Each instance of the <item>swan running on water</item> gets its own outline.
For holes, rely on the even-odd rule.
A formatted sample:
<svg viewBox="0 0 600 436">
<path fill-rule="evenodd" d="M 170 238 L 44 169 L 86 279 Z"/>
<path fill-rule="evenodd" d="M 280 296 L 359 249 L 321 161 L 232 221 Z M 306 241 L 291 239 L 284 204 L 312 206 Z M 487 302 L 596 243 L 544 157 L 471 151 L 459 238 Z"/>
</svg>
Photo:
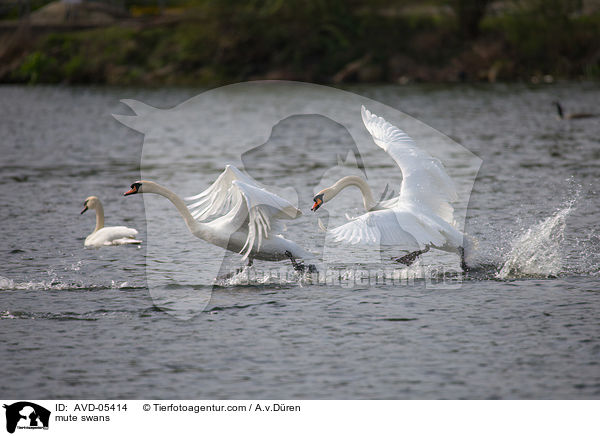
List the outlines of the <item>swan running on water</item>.
<svg viewBox="0 0 600 436">
<path fill-rule="evenodd" d="M 170 190 L 152 181 L 137 181 L 131 185 L 131 189 L 123 194 L 126 196 L 139 193 L 152 193 L 160 195 L 170 200 L 179 212 L 188 228 L 193 235 L 215 245 L 243 255 L 243 260 L 248 259 L 248 265 L 252 265 L 254 259 L 273 261 L 290 259 L 295 270 L 304 271 L 303 260 L 312 259 L 311 255 L 295 243 L 276 233 L 281 230 L 279 219 L 293 220 L 301 215 L 301 211 L 286 200 L 260 187 L 256 181 L 233 166 L 228 164 L 224 171 L 210 187 L 201 193 L 185 200 L 195 201 L 188 208 L 182 199 Z M 308 271 L 315 271 L 314 265 L 308 265 Z"/>
<path fill-rule="evenodd" d="M 349 186 L 357 186 L 361 192 L 366 213 L 351 220 L 345 224 L 327 231 L 337 240 L 354 244 L 368 244 L 382 246 L 395 246 L 410 253 L 394 260 L 409 266 L 421 255 L 432 248 L 460 254 L 462 270 L 467 271 L 463 246 L 463 233 L 454 227 L 452 202 L 457 200 L 457 196 L 452 179 L 448 175 L 439 160 L 434 158 L 425 151 L 418 148 L 413 140 L 401 130 L 369 111 L 361 107 L 362 119 L 374 142 L 391 156 L 402 171 L 403 179 L 399 196 L 378 203 L 374 201 L 371 190 L 365 180 L 357 176 L 344 177 L 330 187 L 322 190 L 315 195 L 312 210 L 316 211 L 322 204 L 329 201 L 345 188 Z"/>
<path fill-rule="evenodd" d="M 135 229 L 122 226 L 104 227 L 104 212 L 102 204 L 96 196 L 89 196 L 84 202 L 84 207 L 80 214 L 84 213 L 89 209 L 96 209 L 96 226 L 93 232 L 85 238 L 84 247 L 100 247 L 106 245 L 140 244 L 142 241 L 134 239 L 139 232 Z"/>
</svg>

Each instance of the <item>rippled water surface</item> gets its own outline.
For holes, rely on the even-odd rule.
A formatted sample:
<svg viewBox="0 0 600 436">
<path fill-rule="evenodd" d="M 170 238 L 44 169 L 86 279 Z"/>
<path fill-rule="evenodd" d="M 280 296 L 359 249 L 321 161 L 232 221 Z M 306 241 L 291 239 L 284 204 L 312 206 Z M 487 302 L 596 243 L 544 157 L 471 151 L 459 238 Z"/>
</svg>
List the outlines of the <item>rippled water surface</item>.
<svg viewBox="0 0 600 436">
<path fill-rule="evenodd" d="M 599 112 L 600 86 L 593 84 L 558 84 L 531 88 L 523 85 L 470 87 L 358 87 L 350 90 L 406 112 L 452 138 L 483 159 L 466 212 L 466 230 L 472 241 L 467 258 L 473 269 L 461 284 L 439 288 L 420 278 L 401 283 L 315 284 L 294 276 L 286 261 L 276 266 L 289 270 L 291 279 L 284 283 L 230 282 L 218 287 L 203 278 L 213 257 L 209 244 L 192 237 L 166 200 L 145 204 L 147 196 L 121 197 L 131 183 L 148 174 L 188 196 L 207 187 L 229 161 L 226 144 L 199 143 L 200 157 L 175 153 L 178 137 L 176 128 L 161 154 L 146 157 L 150 165 L 139 167 L 144 136 L 114 120 L 111 113 L 132 114 L 119 100 L 136 99 L 166 110 L 200 93 L 200 89 L 149 90 L 43 87 L 0 87 L 0 145 L 3 159 L 0 171 L 0 352 L 0 389 L 6 398 L 396 398 L 600 398 L 600 237 L 599 232 L 600 118 L 559 121 L 550 102 L 559 98 L 568 111 Z M 315 179 L 330 145 L 350 140 L 329 120 L 308 116 L 288 119 L 275 129 L 263 152 L 242 158 L 252 176 L 267 186 L 294 185 L 299 206 L 307 210 L 316 187 L 343 174 L 343 165 L 323 180 Z M 93 211 L 80 216 L 84 198 L 96 194 L 104 203 L 107 225 L 125 225 L 139 229 L 143 245 L 84 249 L 83 242 L 94 226 Z M 369 177 L 374 186 L 398 188 L 401 176 L 391 160 L 373 144 Z M 286 234 L 311 250 L 318 233 L 317 217 L 310 213 Z M 344 210 L 360 211 L 359 194 L 348 192 L 329 210 L 331 220 L 344 222 Z M 360 263 L 364 251 L 351 246 L 336 260 L 349 264 Z M 163 279 L 160 298 L 151 298 L 155 279 L 146 275 L 146 265 Z M 194 295 L 209 295 L 204 312 L 196 310 Z M 460 162 L 444 162 L 460 185 Z M 237 112 L 262 110 L 242 103 Z M 161 209 L 146 219 L 145 207 Z M 157 228 L 168 242 L 152 237 Z M 239 257 L 229 256 L 225 264 L 234 265 Z"/>
</svg>

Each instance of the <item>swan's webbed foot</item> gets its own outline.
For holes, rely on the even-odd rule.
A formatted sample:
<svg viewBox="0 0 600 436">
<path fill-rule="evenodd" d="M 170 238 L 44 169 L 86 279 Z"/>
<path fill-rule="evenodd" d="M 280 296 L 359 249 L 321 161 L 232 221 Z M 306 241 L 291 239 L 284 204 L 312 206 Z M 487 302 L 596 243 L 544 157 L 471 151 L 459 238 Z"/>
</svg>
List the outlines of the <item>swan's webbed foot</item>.
<svg viewBox="0 0 600 436">
<path fill-rule="evenodd" d="M 304 272 L 305 268 L 304 264 L 301 262 L 297 262 L 290 251 L 286 251 L 285 254 L 290 260 L 293 267 L 295 271 L 302 272 Z"/>
<path fill-rule="evenodd" d="M 295 259 L 290 251 L 286 251 L 285 254 L 290 260 L 295 271 L 304 273 L 307 269 L 309 273 L 313 273 L 317 271 L 317 269 L 315 265 L 309 264 L 307 268 L 302 261 L 299 262 Z"/>
<path fill-rule="evenodd" d="M 425 249 L 412 252 L 404 256 L 397 258 L 391 258 L 396 262 L 401 263 L 407 266 L 411 266 L 416 260 L 418 257 L 427 252 L 431 249 L 428 245 Z"/>
</svg>

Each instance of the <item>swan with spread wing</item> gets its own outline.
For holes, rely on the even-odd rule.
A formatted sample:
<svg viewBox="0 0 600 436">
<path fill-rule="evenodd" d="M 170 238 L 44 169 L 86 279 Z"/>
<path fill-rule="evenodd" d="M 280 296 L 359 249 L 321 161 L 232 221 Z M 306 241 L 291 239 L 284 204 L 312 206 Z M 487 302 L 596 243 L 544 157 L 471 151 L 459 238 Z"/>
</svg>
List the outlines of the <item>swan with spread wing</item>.
<svg viewBox="0 0 600 436">
<path fill-rule="evenodd" d="M 454 210 L 451 203 L 458 200 L 453 181 L 446 172 L 440 161 L 416 146 L 415 142 L 405 133 L 382 118 L 372 113 L 363 106 L 361 110 L 363 122 L 376 144 L 389 154 L 401 169 L 403 178 L 399 196 L 378 203 L 374 201 L 370 187 L 362 177 L 352 176 L 344 177 L 330 187 L 322 190 L 315 195 L 312 210 L 316 211 L 321 205 L 334 198 L 340 191 L 349 186 L 357 186 L 361 191 L 366 213 L 338 227 L 328 230 L 334 240 L 357 244 L 366 244 L 382 246 L 395 246 L 409 254 L 393 259 L 400 263 L 410 265 L 421 255 L 433 248 L 460 254 L 462 270 L 467 270 L 464 257 L 463 240 L 463 233 L 455 228 L 453 217 Z"/>
<path fill-rule="evenodd" d="M 304 270 L 303 261 L 313 257 L 298 245 L 277 233 L 281 231 L 280 220 L 293 220 L 301 215 L 301 211 L 286 200 L 259 186 L 258 182 L 231 165 L 227 165 L 224 171 L 209 188 L 197 195 L 185 199 L 193 202 L 188 207 L 182 199 L 170 190 L 152 181 L 137 181 L 131 185 L 131 189 L 124 194 L 126 196 L 139 193 L 152 193 L 160 195 L 170 200 L 177 209 L 193 235 L 217 246 L 242 254 L 243 258 L 251 266 L 254 259 L 273 261 L 289 259 L 296 270 Z M 314 265 L 308 265 L 309 272 L 314 270 Z"/>
</svg>

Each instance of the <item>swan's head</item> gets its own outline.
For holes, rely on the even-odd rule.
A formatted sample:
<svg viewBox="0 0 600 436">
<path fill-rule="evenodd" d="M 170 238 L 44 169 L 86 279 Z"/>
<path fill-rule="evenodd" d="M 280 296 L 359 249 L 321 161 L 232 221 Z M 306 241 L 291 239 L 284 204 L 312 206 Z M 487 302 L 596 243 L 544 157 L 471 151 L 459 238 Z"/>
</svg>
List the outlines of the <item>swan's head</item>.
<svg viewBox="0 0 600 436">
<path fill-rule="evenodd" d="M 327 190 L 324 190 L 315 195 L 314 200 L 313 198 L 314 203 L 311 209 L 314 212 L 323 204 L 330 198 L 325 199 L 325 195 L 327 194 Z"/>
<path fill-rule="evenodd" d="M 138 182 L 134 182 L 130 187 L 131 189 L 123 194 L 126 196 L 139 193 L 143 193 L 142 186 L 143 185 L 142 181 L 136 181 Z"/>
<path fill-rule="evenodd" d="M 84 207 L 80 214 L 82 214 L 88 210 L 89 209 L 95 209 L 99 203 L 99 199 L 95 196 L 89 196 L 84 202 Z"/>
<path fill-rule="evenodd" d="M 331 188 L 326 188 L 322 190 L 315 195 L 313 199 L 314 203 L 311 209 L 314 212 L 325 203 L 329 201 L 334 197 L 335 197 L 335 193 L 333 187 L 329 187 Z"/>
</svg>

